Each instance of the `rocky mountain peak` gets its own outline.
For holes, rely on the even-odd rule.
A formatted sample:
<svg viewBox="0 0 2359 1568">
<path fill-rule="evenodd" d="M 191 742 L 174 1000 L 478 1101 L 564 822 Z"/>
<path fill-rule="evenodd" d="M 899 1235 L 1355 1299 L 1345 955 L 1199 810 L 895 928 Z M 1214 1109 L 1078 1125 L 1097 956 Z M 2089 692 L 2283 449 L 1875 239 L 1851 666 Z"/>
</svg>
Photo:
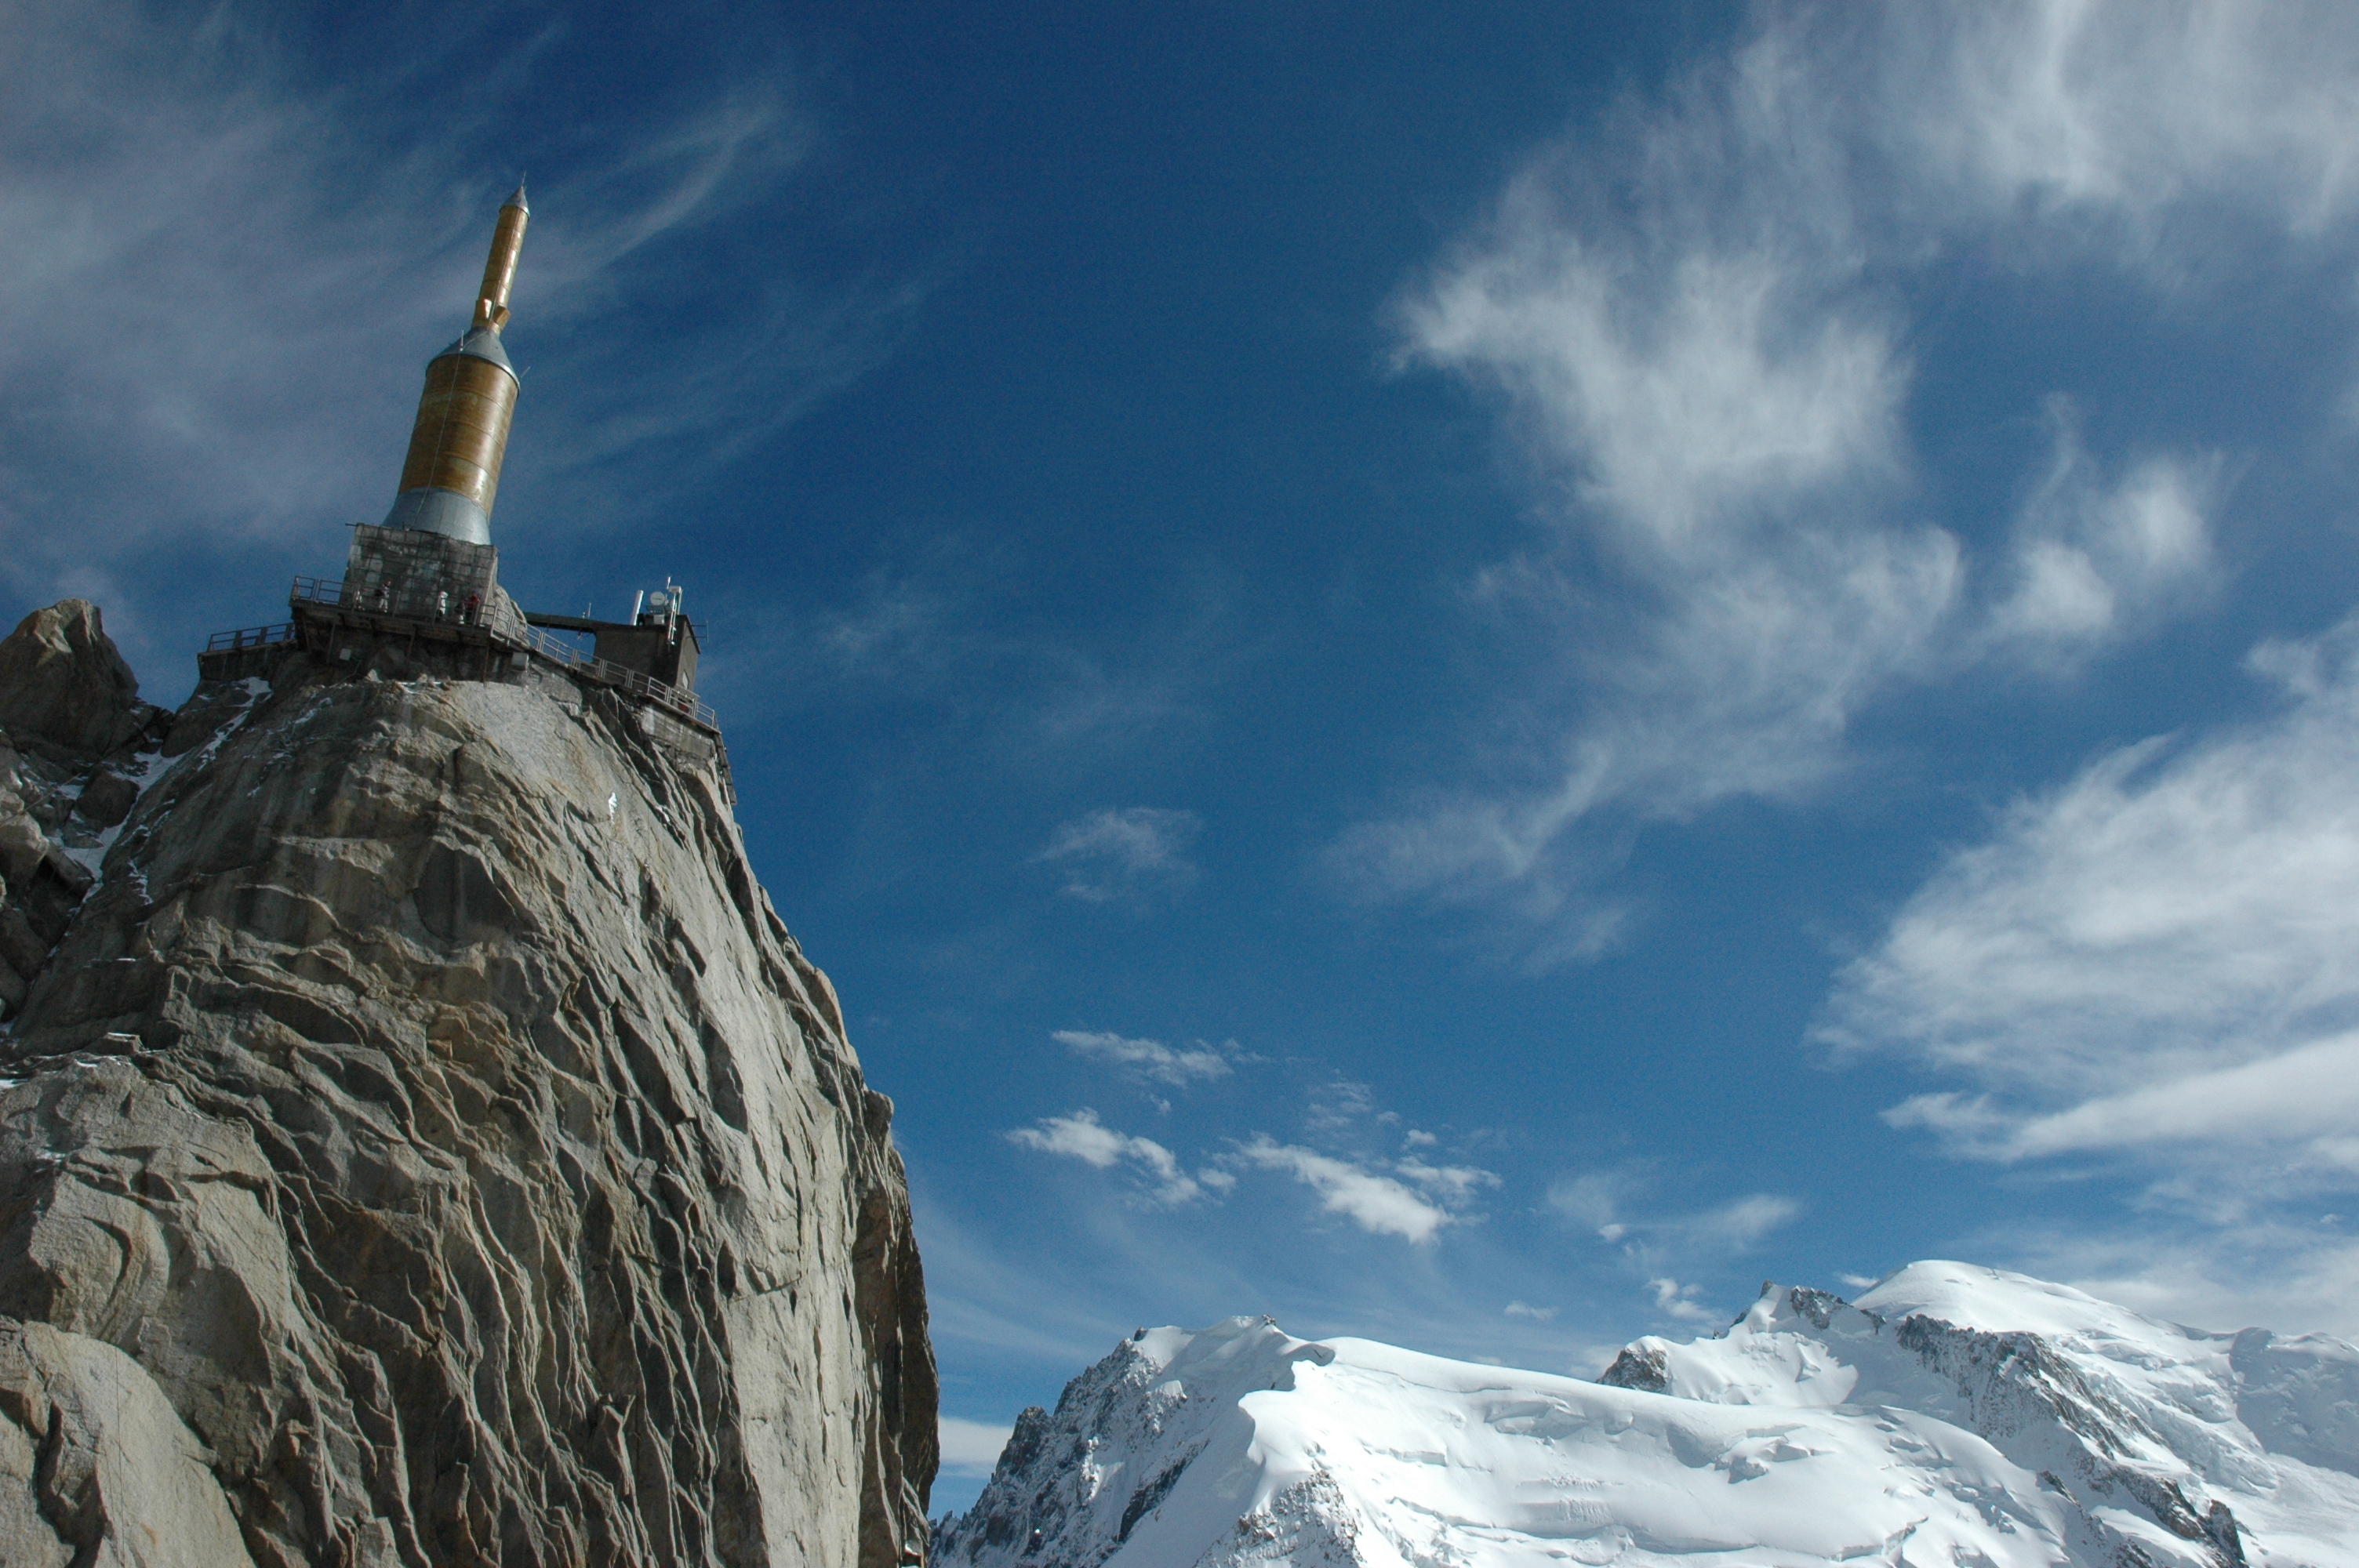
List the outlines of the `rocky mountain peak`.
<svg viewBox="0 0 2359 1568">
<path fill-rule="evenodd" d="M 621 695 L 533 663 L 485 673 L 391 643 L 340 663 L 275 646 L 168 715 L 143 707 L 93 609 L 70 601 L 27 619 L 0 658 L 0 1562 L 310 1564 L 781 1563 L 886 1568 L 922 1562 L 936 1437 L 924 1292 L 887 1098 L 865 1086 L 834 994 L 757 884 L 713 763 L 662 743 Z"/>
</svg>

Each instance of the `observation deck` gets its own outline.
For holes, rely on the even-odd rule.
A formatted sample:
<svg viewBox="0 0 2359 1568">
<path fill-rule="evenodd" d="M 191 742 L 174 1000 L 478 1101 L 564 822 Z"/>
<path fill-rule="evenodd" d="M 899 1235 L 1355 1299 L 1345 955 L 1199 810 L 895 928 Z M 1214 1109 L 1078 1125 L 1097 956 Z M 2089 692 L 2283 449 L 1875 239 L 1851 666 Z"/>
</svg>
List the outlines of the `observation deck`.
<svg viewBox="0 0 2359 1568">
<path fill-rule="evenodd" d="M 288 622 L 215 633 L 199 655 L 201 679 L 230 680 L 265 674 L 292 647 L 330 666 L 364 665 L 383 647 L 439 654 L 438 665 L 464 679 L 516 680 L 537 667 L 614 692 L 625 700 L 652 739 L 691 760 L 714 765 L 725 797 L 734 803 L 734 782 L 716 712 L 690 691 L 597 654 L 534 623 L 488 580 L 454 603 L 450 588 L 375 579 L 296 577 L 290 585 Z M 601 624 L 554 615 L 545 618 L 561 630 L 600 632 Z M 692 648 L 694 633 L 681 616 L 681 630 Z"/>
</svg>

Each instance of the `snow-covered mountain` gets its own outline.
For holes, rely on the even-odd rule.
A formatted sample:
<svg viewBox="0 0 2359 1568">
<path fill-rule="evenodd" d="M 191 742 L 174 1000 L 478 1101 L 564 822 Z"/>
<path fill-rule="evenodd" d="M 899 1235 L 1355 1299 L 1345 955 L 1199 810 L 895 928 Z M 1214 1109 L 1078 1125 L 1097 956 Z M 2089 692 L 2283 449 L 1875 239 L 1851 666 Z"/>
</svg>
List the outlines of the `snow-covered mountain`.
<svg viewBox="0 0 2359 1568">
<path fill-rule="evenodd" d="M 1772 1288 L 1726 1333 L 1682 1346 L 1651 1336 L 1631 1344 L 1597 1382 L 1453 1361 L 1361 1340 L 1297 1341 L 1266 1319 L 1232 1318 L 1201 1331 L 1144 1329 L 1068 1385 L 1055 1412 L 1025 1411 L 976 1506 L 938 1526 L 935 1560 L 945 1568 L 1559 1568 L 1562 1564 L 1927 1564 L 2359 1568 L 2359 1347 L 2321 1336 L 2211 1335 L 2158 1322 L 2061 1286 L 1970 1265 L 1926 1261 L 1900 1271 L 1851 1304 L 1821 1291 Z"/>
</svg>

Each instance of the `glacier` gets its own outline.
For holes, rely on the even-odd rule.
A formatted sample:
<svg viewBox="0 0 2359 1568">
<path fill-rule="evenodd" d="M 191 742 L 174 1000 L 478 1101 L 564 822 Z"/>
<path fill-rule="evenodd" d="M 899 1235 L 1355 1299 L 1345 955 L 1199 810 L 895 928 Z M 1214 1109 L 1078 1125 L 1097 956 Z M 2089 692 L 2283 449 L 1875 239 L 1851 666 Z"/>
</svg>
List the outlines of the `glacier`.
<svg viewBox="0 0 2359 1568">
<path fill-rule="evenodd" d="M 1820 1290 L 1772 1286 L 1726 1331 L 1689 1343 L 1636 1339 L 1594 1380 L 1445 1359 L 1362 1339 L 1296 1340 L 1267 1318 L 1234 1317 L 1200 1331 L 1142 1329 L 1068 1385 L 1055 1411 L 1024 1411 L 976 1505 L 936 1524 L 934 1560 L 946 1568 L 1556 1568 L 1562 1564 L 1968 1564 L 1994 1568 L 2063 1563 L 2125 1568 L 2359 1568 L 2359 1347 L 2326 1336 L 2207 1333 L 2155 1320 L 2060 1285 L 1980 1266 L 1933 1260 L 1904 1268 L 1851 1303 Z"/>
</svg>

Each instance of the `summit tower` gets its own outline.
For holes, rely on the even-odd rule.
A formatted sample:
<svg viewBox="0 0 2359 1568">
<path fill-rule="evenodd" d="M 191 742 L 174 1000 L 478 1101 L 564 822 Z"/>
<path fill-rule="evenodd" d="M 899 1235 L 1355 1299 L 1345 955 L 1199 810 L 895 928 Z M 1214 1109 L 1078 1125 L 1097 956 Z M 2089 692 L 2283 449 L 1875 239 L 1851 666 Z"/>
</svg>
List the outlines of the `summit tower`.
<svg viewBox="0 0 2359 1568">
<path fill-rule="evenodd" d="M 520 384 L 504 346 L 501 331 L 510 318 L 509 297 L 530 211 L 522 181 L 500 211 L 470 328 L 429 362 L 396 500 L 384 526 L 425 531 L 481 546 L 490 545 L 489 523 Z"/>
<path fill-rule="evenodd" d="M 267 673 L 289 643 L 353 675 L 404 678 L 419 676 L 605 690 L 620 697 L 649 738 L 693 763 L 714 765 L 723 794 L 731 798 L 727 758 L 715 716 L 694 694 L 700 640 L 677 583 L 640 592 L 625 622 L 524 611 L 498 582 L 499 558 L 489 527 L 520 385 L 502 339 L 529 211 L 523 183 L 501 206 L 469 328 L 429 362 L 395 502 L 381 524 L 355 523 L 342 579 L 298 577 L 291 588 L 289 622 L 217 633 L 199 658 L 201 678 L 228 681 Z"/>
</svg>

